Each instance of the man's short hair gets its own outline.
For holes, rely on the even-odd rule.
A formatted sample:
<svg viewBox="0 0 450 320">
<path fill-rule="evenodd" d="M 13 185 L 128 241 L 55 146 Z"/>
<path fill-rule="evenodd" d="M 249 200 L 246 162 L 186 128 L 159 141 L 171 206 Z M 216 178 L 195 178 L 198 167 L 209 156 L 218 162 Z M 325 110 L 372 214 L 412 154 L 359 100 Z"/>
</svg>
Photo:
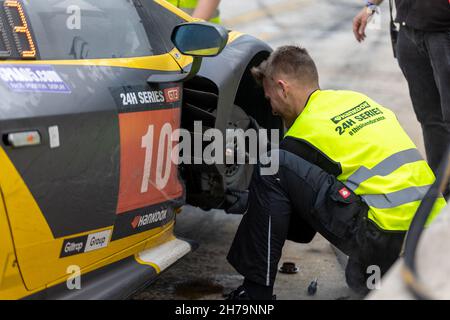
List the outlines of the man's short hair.
<svg viewBox="0 0 450 320">
<path fill-rule="evenodd" d="M 301 47 L 288 45 L 280 47 L 271 54 L 268 59 L 264 61 L 258 66 L 251 69 L 252 74 L 256 82 L 260 85 L 262 85 L 264 78 L 270 78 L 277 74 L 282 73 L 292 77 L 307 85 L 318 85 L 319 79 L 316 66 L 310 55 L 308 54 L 307 50 Z"/>
</svg>

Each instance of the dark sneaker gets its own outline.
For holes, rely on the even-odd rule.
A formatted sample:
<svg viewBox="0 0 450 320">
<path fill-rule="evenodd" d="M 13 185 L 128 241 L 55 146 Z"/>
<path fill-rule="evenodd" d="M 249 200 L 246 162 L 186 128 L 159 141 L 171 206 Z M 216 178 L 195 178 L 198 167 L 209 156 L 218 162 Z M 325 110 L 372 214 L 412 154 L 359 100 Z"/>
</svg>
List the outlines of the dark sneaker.
<svg viewBox="0 0 450 320">
<path fill-rule="evenodd" d="M 243 285 L 240 286 L 227 295 L 226 296 L 225 300 L 251 300 L 249 296 L 244 287 Z"/>
<path fill-rule="evenodd" d="M 225 212 L 231 214 L 241 214 L 241 215 L 246 213 L 248 206 L 248 197 L 249 193 L 248 190 L 244 191 L 228 189 L 226 192 L 226 195 L 227 203 L 224 207 Z"/>
<path fill-rule="evenodd" d="M 225 296 L 225 300 L 252 300 L 249 295 L 244 286 L 242 285 L 230 293 L 226 295 Z M 272 295 L 272 299 L 270 300 L 277 300 L 276 297 L 276 295 Z"/>
</svg>

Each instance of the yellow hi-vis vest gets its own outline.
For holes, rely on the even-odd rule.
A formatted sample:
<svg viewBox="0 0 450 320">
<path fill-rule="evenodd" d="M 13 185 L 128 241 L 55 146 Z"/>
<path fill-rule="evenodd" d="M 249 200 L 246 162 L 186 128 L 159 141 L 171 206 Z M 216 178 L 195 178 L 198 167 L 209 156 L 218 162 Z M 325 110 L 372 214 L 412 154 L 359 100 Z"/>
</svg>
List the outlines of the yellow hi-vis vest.
<svg viewBox="0 0 450 320">
<path fill-rule="evenodd" d="M 165 0 L 167 1 L 173 5 L 181 9 L 187 13 L 191 15 L 192 15 L 198 3 L 198 0 Z M 219 24 L 220 22 L 220 15 L 219 10 L 216 10 L 214 17 L 209 20 L 210 22 Z"/>
<path fill-rule="evenodd" d="M 361 197 L 369 207 L 368 218 L 382 229 L 402 231 L 408 230 L 413 217 L 425 194 L 435 179 L 433 172 L 420 155 L 415 145 L 401 127 L 394 113 L 362 94 L 350 91 L 317 90 L 311 96 L 305 108 L 285 135 L 305 141 L 324 153 L 330 160 L 339 164 L 342 172 L 337 178 Z M 434 206 L 428 224 L 432 221 L 446 204 L 444 198 L 440 197 Z"/>
</svg>

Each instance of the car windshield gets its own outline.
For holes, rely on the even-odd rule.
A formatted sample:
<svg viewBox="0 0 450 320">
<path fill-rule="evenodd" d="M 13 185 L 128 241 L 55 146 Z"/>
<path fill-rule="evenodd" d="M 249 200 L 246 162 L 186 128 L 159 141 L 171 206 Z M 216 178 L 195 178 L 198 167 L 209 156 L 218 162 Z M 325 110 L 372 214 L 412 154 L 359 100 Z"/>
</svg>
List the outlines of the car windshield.
<svg viewBox="0 0 450 320">
<path fill-rule="evenodd" d="M 151 38 L 148 34 L 145 19 L 135 6 L 134 1 L 130 0 L 23 0 L 22 2 L 31 25 L 33 34 L 42 59 L 83 59 L 106 58 L 119 58 L 154 55 L 158 49 L 153 46 L 154 42 L 158 45 L 156 38 L 151 44 Z"/>
</svg>

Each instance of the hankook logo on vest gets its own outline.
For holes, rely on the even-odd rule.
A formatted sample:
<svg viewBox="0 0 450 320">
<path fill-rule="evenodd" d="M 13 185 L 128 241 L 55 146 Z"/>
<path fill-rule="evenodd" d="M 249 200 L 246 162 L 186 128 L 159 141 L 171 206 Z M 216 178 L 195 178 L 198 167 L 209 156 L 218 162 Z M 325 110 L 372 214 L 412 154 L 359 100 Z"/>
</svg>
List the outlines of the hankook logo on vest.
<svg viewBox="0 0 450 320">
<path fill-rule="evenodd" d="M 111 230 L 106 230 L 101 232 L 100 232 L 69 239 L 65 239 L 63 243 L 61 252 L 60 257 L 65 257 L 100 249 L 108 246 L 110 240 L 111 234 Z"/>
<path fill-rule="evenodd" d="M 348 110 L 341 114 L 333 117 L 331 120 L 332 121 L 336 124 L 338 124 L 343 120 L 352 116 L 366 109 L 372 107 L 365 101 L 363 102 L 357 106 L 349 110 Z"/>
<path fill-rule="evenodd" d="M 165 220 L 167 216 L 167 209 L 162 209 L 162 210 L 151 213 L 150 213 L 143 215 L 139 215 L 135 217 L 134 218 L 131 223 L 131 224 L 134 230 L 140 227 L 146 226 L 150 224 L 159 222 Z"/>
</svg>

